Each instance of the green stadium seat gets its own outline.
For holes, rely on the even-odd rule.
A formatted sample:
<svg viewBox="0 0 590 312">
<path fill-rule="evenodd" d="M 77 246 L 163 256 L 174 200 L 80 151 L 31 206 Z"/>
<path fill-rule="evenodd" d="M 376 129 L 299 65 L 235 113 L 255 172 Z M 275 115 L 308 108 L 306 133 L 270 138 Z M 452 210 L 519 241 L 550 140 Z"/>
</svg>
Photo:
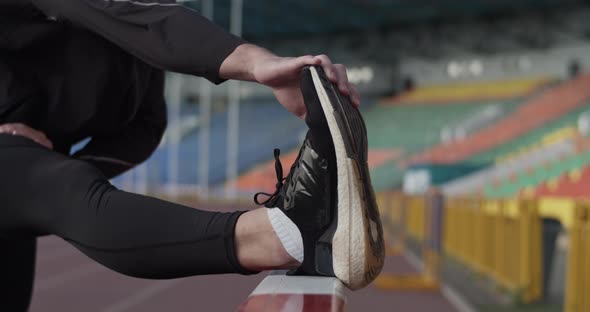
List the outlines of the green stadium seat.
<svg viewBox="0 0 590 312">
<path fill-rule="evenodd" d="M 367 126 L 369 146 L 370 149 L 400 149 L 403 155 L 412 155 L 440 142 L 440 132 L 446 126 L 458 123 L 465 120 L 469 116 L 481 110 L 488 102 L 465 103 L 457 104 L 421 105 L 417 104 L 407 105 L 400 104 L 396 105 L 378 105 L 363 113 Z M 389 162 L 372 170 L 372 181 L 376 190 L 380 190 L 401 185 L 403 177 L 404 169 L 398 167 L 396 162 Z M 521 102 L 512 100 L 503 102 L 494 102 L 495 105 L 501 105 L 504 112 L 509 112 L 518 106 Z"/>
</svg>

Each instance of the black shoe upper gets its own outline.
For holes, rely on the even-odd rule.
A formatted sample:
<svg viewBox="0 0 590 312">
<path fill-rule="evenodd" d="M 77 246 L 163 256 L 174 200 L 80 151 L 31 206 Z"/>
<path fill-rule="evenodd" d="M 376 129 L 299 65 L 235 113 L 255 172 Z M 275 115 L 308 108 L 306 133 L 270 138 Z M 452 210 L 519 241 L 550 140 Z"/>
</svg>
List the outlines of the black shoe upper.
<svg viewBox="0 0 590 312">
<path fill-rule="evenodd" d="M 306 138 L 301 148 L 298 156 L 286 178 L 282 178 L 282 166 L 279 159 L 280 151 L 275 148 L 275 167 L 277 174 L 277 189 L 274 194 L 256 193 L 255 202 L 269 208 L 276 207 L 282 210 L 298 227 L 302 235 L 304 247 L 304 263 L 292 274 L 313 275 L 333 275 L 331 260 L 331 240 L 333 233 L 330 233 L 337 212 L 336 207 L 333 203 L 335 199 L 334 195 L 335 185 L 331 180 L 330 172 L 334 170 L 335 163 L 330 164 L 326 158 L 320 156 L 312 147 L 310 139 Z M 262 202 L 257 199 L 261 195 L 268 195 L 268 199 Z M 317 257 L 321 251 L 323 256 Z M 323 240 L 324 244 L 320 244 Z"/>
<path fill-rule="evenodd" d="M 337 217 L 337 167 L 333 141 L 317 94 L 315 90 L 309 69 L 304 69 L 301 76 L 301 88 L 307 110 L 306 121 L 309 129 L 298 156 L 287 177 L 283 179 L 283 169 L 279 159 L 280 151 L 275 149 L 275 168 L 277 175 L 277 181 L 276 190 L 274 194 L 260 193 L 256 194 L 255 203 L 269 207 L 278 207 L 297 225 L 302 234 L 304 246 L 304 262 L 295 273 L 309 275 L 333 275 L 331 260 L 331 240 L 335 230 Z M 261 202 L 257 199 L 261 195 L 270 196 L 265 201 Z"/>
</svg>

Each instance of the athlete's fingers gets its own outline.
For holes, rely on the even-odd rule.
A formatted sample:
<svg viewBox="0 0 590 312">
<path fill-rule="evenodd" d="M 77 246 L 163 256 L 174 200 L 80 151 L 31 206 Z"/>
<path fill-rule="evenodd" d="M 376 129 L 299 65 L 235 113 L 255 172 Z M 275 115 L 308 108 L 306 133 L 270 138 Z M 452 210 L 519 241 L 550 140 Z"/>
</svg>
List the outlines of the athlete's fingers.
<svg viewBox="0 0 590 312">
<path fill-rule="evenodd" d="M 16 130 L 14 124 L 4 124 L 0 126 L 0 133 L 11 134 L 16 134 Z"/>
<path fill-rule="evenodd" d="M 311 55 L 306 55 L 305 56 L 289 58 L 287 59 L 289 60 L 285 63 L 287 67 L 287 73 L 292 74 L 290 73 L 294 73 L 298 74 L 303 67 L 309 65 L 318 65 L 321 61 L 313 56 Z"/>
<path fill-rule="evenodd" d="M 355 86 L 352 83 L 348 82 L 348 87 L 350 91 L 350 97 L 353 105 L 357 106 L 355 107 L 360 107 L 361 103 L 361 97 L 359 92 Z"/>
<path fill-rule="evenodd" d="M 346 69 L 344 65 L 340 64 L 334 64 L 334 68 L 338 73 L 338 87 L 341 93 L 347 96 L 348 96 L 352 95 L 349 89 L 349 83 Z"/>
<path fill-rule="evenodd" d="M 307 65 L 317 65 L 321 64 L 321 60 L 311 55 L 304 55 L 306 56 L 297 57 L 296 60 L 297 63 L 299 68 L 303 67 Z"/>
<path fill-rule="evenodd" d="M 33 131 L 37 132 L 37 133 L 34 140 L 38 143 L 48 148 L 49 149 L 53 149 L 53 145 L 52 141 L 50 141 L 44 133 L 34 130 Z"/>
<path fill-rule="evenodd" d="M 329 80 L 334 83 L 338 83 L 339 75 L 332 62 L 327 55 L 322 54 L 315 57 L 321 61 L 322 68 L 323 68 Z"/>
<path fill-rule="evenodd" d="M 26 131 L 30 134 L 32 139 L 39 144 L 43 145 L 49 149 L 53 149 L 53 145 L 51 141 L 48 139 L 44 133 L 34 129 L 27 127 Z"/>
<path fill-rule="evenodd" d="M 44 145 L 38 133 L 36 132 L 32 129 L 22 124 L 16 124 L 14 128 L 15 128 L 16 135 L 18 135 L 26 137 L 38 143 L 39 144 Z"/>
</svg>

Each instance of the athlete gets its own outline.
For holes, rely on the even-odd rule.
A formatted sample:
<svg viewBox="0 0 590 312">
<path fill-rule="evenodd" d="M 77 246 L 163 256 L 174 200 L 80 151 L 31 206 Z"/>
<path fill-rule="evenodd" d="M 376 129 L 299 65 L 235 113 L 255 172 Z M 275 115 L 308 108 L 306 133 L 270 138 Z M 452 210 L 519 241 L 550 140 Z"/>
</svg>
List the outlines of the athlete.
<svg viewBox="0 0 590 312">
<path fill-rule="evenodd" d="M 170 0 L 3 0 L 0 4 L 0 212 L 0 290 L 3 295 L 0 305 L 6 311 L 27 311 L 30 300 L 34 274 L 36 237 L 53 234 L 62 238 L 102 265 L 128 276 L 158 279 L 175 278 L 195 275 L 228 273 L 251 274 L 270 269 L 291 269 L 291 274 L 335 276 L 352 289 L 362 288 L 373 280 L 383 265 L 384 251 L 381 225 L 368 172 L 366 129 L 357 108 L 360 104 L 359 94 L 348 81 L 344 66 L 332 63 L 326 55 L 289 58 L 279 57 L 228 33 L 193 11 Z M 228 213 L 202 211 L 149 197 L 120 191 L 107 181 L 144 161 L 158 145 L 166 125 L 163 69 L 203 77 L 215 83 L 230 79 L 253 81 L 269 86 L 282 106 L 307 122 L 309 131 L 295 163 L 285 179 L 276 149 L 277 190 L 261 202 L 259 193 L 254 200 L 264 208 Z M 91 141 L 80 151 L 70 155 L 70 146 L 85 138 Z"/>
</svg>

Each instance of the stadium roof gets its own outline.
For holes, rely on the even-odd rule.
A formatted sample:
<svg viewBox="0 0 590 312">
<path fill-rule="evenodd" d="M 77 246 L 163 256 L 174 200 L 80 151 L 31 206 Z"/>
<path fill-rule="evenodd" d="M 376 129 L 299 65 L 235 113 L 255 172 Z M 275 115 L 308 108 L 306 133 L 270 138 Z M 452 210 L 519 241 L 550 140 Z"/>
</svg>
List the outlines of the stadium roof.
<svg viewBox="0 0 590 312">
<path fill-rule="evenodd" d="M 281 35 L 347 31 L 385 27 L 397 24 L 451 16 L 470 16 L 479 14 L 509 12 L 525 9 L 541 9 L 560 5 L 587 2 L 583 0 L 274 0 L 270 1 L 260 0 L 243 0 L 244 13 L 243 36 L 247 38 L 267 38 Z M 231 0 L 214 0 L 214 20 L 218 24 L 228 28 L 229 22 Z M 193 7 L 200 9 L 200 0 L 188 4 Z"/>
</svg>

